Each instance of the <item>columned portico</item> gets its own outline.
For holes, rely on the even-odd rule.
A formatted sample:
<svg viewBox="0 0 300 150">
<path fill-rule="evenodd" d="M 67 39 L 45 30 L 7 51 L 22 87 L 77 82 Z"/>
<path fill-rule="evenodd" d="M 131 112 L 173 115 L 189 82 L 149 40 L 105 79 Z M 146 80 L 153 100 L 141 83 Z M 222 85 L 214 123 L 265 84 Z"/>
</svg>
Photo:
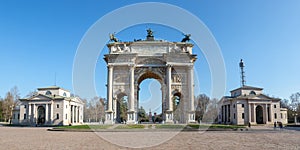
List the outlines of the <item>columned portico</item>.
<svg viewBox="0 0 300 150">
<path fill-rule="evenodd" d="M 52 86 L 44 88 L 38 88 L 37 94 L 33 95 L 28 98 L 20 99 L 20 103 L 17 110 L 14 110 L 14 115 L 17 116 L 13 123 L 15 124 L 19 124 L 35 126 L 60 125 L 70 125 L 70 124 L 74 125 L 83 123 L 83 117 L 79 118 L 83 112 L 78 110 L 85 104 L 77 97 L 71 96 L 70 92 L 66 90 L 56 86 Z"/>
</svg>

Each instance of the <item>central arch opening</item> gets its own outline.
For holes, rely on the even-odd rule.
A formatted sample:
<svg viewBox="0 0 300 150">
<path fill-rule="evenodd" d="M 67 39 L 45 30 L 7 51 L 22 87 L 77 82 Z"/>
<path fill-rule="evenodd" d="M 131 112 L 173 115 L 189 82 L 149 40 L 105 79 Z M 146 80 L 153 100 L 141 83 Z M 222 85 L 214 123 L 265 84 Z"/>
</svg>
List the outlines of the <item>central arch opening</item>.
<svg viewBox="0 0 300 150">
<path fill-rule="evenodd" d="M 140 77 L 138 81 L 138 95 L 137 93 L 138 99 L 138 121 L 142 123 L 143 122 L 150 122 L 154 121 L 157 122 L 161 122 L 163 119 L 163 106 L 162 104 L 163 100 L 162 83 L 161 85 L 162 80 L 160 78 L 157 74 L 151 72 L 147 72 Z"/>
</svg>

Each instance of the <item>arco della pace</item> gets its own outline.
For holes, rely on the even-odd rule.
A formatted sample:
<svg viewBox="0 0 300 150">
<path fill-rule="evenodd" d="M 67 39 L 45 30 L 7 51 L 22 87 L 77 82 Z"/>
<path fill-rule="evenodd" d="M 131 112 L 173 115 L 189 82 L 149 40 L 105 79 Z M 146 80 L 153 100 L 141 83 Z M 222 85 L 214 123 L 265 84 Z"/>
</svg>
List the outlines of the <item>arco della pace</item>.
<svg viewBox="0 0 300 150">
<path fill-rule="evenodd" d="M 155 40 L 152 30 L 148 28 L 147 32 L 147 36 L 145 40 L 136 40 L 129 42 L 119 42 L 117 38 L 112 34 L 110 36 L 111 42 L 107 46 L 109 49 L 109 53 L 104 56 L 108 68 L 107 95 L 107 101 L 108 99 L 105 122 L 107 124 L 115 124 L 120 117 L 119 101 L 125 97 L 128 99 L 127 124 L 134 124 L 138 122 L 139 95 L 140 85 L 141 82 L 146 79 L 156 79 L 161 85 L 161 89 L 162 95 L 161 99 L 163 120 L 167 123 L 173 123 L 175 119 L 178 123 L 188 123 L 195 122 L 194 99 L 194 63 L 196 60 L 196 55 L 192 53 L 193 44 L 187 42 L 189 39 L 190 35 L 185 35 L 185 38 L 180 42 L 170 42 L 162 40 Z M 175 113 L 177 115 L 176 120 L 174 117 Z"/>
</svg>

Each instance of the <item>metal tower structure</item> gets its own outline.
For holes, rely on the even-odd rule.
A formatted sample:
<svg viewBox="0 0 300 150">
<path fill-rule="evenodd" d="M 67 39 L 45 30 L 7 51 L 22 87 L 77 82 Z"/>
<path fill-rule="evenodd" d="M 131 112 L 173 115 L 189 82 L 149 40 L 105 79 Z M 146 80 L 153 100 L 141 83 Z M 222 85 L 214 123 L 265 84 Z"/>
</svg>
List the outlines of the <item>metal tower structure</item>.
<svg viewBox="0 0 300 150">
<path fill-rule="evenodd" d="M 246 80 L 245 82 L 245 77 L 244 66 L 245 68 L 242 58 L 239 64 L 241 71 L 241 85 L 242 87 L 245 86 Z"/>
</svg>

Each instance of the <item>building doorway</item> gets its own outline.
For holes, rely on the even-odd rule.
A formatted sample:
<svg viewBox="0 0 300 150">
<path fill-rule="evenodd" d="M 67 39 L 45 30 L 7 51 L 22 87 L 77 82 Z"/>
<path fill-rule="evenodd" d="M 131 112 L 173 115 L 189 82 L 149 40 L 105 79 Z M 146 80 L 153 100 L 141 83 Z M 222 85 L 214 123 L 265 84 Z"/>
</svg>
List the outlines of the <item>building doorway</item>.
<svg viewBox="0 0 300 150">
<path fill-rule="evenodd" d="M 258 105 L 256 108 L 256 123 L 259 124 L 263 124 L 264 123 L 263 120 L 263 110 L 262 106 Z"/>
<path fill-rule="evenodd" d="M 41 125 L 45 123 L 45 108 L 43 106 L 39 106 L 38 109 L 38 113 L 37 124 Z"/>
</svg>

